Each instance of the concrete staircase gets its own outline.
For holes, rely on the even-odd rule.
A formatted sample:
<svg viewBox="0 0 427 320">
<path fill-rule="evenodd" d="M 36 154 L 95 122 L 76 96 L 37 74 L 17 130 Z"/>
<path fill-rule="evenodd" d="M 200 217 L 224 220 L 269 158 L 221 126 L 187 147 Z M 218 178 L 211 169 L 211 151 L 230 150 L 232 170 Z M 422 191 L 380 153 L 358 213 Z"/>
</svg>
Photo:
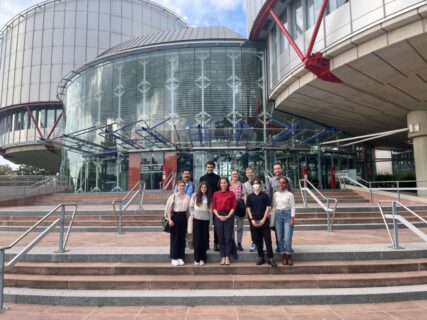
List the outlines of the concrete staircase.
<svg viewBox="0 0 427 320">
<path fill-rule="evenodd" d="M 76 203 L 80 206 L 74 225 L 77 231 L 114 231 L 116 227 L 115 219 L 112 207 L 112 201 L 123 198 L 124 193 L 81 193 L 77 194 L 71 193 L 59 193 L 46 196 L 39 197 L 33 205 L 19 208 L 0 208 L 0 231 L 22 231 L 32 225 L 58 203 Z M 334 229 L 353 229 L 384 228 L 383 222 L 377 206 L 350 190 L 327 190 L 323 192 L 326 197 L 334 197 L 338 199 L 338 204 L 335 214 Z M 141 231 L 159 231 L 165 203 L 168 194 L 157 191 L 147 191 L 144 198 L 143 209 L 139 209 L 137 199 L 123 217 L 124 231 L 132 232 Z M 295 192 L 298 215 L 296 222 L 296 229 L 307 230 L 326 229 L 326 213 L 316 205 L 310 202 L 308 208 L 302 208 L 301 192 Z M 422 217 L 427 218 L 427 206 L 411 206 Z M 414 218 L 406 213 L 402 213 L 408 220 L 416 222 Z M 245 221 L 246 227 L 249 222 Z"/>
<path fill-rule="evenodd" d="M 405 249 L 397 250 L 389 248 L 387 243 L 355 244 L 346 245 L 305 245 L 299 242 L 295 249 L 295 266 L 255 266 L 256 254 L 245 251 L 239 254 L 239 259 L 230 266 L 220 266 L 218 253 L 209 251 L 207 264 L 203 266 L 193 266 L 192 250 L 186 252 L 186 265 L 182 267 L 171 267 L 167 247 L 91 247 L 89 243 L 81 247 L 70 247 L 71 251 L 56 255 L 53 247 L 36 247 L 5 276 L 5 302 L 17 303 L 79 305 L 191 305 L 264 304 L 313 304 L 362 303 L 427 299 L 427 246 L 422 243 L 405 243 Z M 85 236 L 84 232 L 115 232 L 116 228 L 111 202 L 122 198 L 123 194 L 110 193 L 106 194 L 55 194 L 39 198 L 33 206 L 21 208 L 0 208 L 0 230 L 4 232 L 25 230 L 47 212 L 49 208 L 63 202 L 79 204 L 79 214 L 75 222 L 75 234 Z M 378 208 L 353 192 L 340 190 L 325 192 L 325 196 L 338 198 L 334 229 L 350 229 L 361 230 L 360 238 L 364 229 L 384 228 Z M 135 232 L 135 244 L 139 235 L 153 236 L 149 232 L 160 232 L 160 220 L 162 216 L 165 196 L 157 192 L 148 192 L 145 197 L 144 208 L 141 212 L 136 204 L 124 216 L 124 232 Z M 300 195 L 295 194 L 299 204 L 296 230 L 326 230 L 326 215 L 320 208 L 312 204 L 307 208 L 302 209 Z M 423 217 L 427 217 L 427 206 L 411 207 Z M 20 249 L 16 248 L 7 253 L 6 259 L 10 260 Z M 246 224 L 245 239 L 249 238 Z M 280 263 L 280 255 L 275 258 Z M 384 229 L 377 232 L 385 233 Z"/>
<path fill-rule="evenodd" d="M 90 255 L 87 248 L 81 252 L 77 250 L 64 254 L 53 254 L 40 251 L 28 255 L 25 262 L 18 263 L 11 272 L 5 275 L 6 292 L 6 301 L 18 303 L 82 305 L 189 304 L 272 304 L 277 303 L 290 304 L 353 303 L 366 302 L 397 301 L 409 299 L 425 299 L 427 295 L 427 247 L 413 245 L 400 252 L 382 247 L 349 247 L 347 251 L 331 246 L 311 249 L 302 245 L 295 254 L 295 266 L 284 266 L 280 264 L 276 269 L 267 265 L 255 266 L 256 254 L 247 252 L 241 254 L 238 262 L 234 262 L 229 266 L 218 265 L 219 256 L 215 253 L 210 253 L 208 257 L 209 262 L 203 266 L 193 266 L 191 252 L 187 253 L 187 265 L 180 267 L 172 267 L 168 261 L 167 248 L 148 248 L 126 252 L 123 248 L 110 248 L 109 253 L 92 251 Z M 259 296 L 269 297 L 258 300 Z"/>
</svg>

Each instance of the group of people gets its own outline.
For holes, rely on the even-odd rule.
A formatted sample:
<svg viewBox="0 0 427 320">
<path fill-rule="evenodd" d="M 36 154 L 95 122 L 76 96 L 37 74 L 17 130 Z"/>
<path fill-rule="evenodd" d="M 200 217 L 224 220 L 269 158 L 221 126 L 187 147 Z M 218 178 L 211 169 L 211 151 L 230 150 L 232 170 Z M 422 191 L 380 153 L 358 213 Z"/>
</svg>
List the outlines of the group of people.
<svg viewBox="0 0 427 320">
<path fill-rule="evenodd" d="M 277 250 L 282 254 L 282 265 L 292 265 L 292 237 L 295 220 L 295 203 L 292 184 L 291 180 L 283 175 L 282 163 L 274 163 L 273 168 L 274 176 L 266 178 L 265 186 L 261 179 L 255 177 L 253 168 L 249 167 L 245 171 L 247 180 L 244 184 L 239 181 L 239 173 L 236 169 L 232 171 L 230 180 L 226 177 L 221 177 L 214 173 L 215 165 L 214 161 L 207 161 L 206 166 L 206 174 L 201 177 L 197 188 L 191 180 L 191 171 L 187 169 L 182 172 L 182 180 L 178 181 L 173 194 L 167 200 L 165 214 L 171 228 L 170 239 L 170 256 L 172 265 L 179 266 L 184 264 L 186 241 L 188 235 L 189 244 L 194 250 L 194 265 L 204 265 L 207 260 L 207 250 L 209 250 L 209 233 L 211 221 L 214 227 L 214 250 L 220 252 L 220 265 L 230 265 L 232 257 L 237 257 L 237 251 L 243 251 L 242 243 L 244 218 L 249 220 L 252 242 L 258 253 L 257 265 L 261 265 L 266 262 L 272 266 L 276 266 L 272 245 L 271 230 L 273 229 L 276 235 Z M 188 222 L 190 218 L 192 222 L 192 230 L 188 230 Z M 265 259 L 263 247 L 264 242 L 266 247 L 267 259 Z M 237 225 L 235 237 L 234 235 L 235 221 Z"/>
</svg>

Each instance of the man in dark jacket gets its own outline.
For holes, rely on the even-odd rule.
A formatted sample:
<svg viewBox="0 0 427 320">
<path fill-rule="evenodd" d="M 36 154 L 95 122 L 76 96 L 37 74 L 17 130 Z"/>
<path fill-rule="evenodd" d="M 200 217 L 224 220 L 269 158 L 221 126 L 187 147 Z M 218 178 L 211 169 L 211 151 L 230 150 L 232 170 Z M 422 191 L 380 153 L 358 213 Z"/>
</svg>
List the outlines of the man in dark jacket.
<svg viewBox="0 0 427 320">
<path fill-rule="evenodd" d="M 211 196 L 215 192 L 219 190 L 219 185 L 218 185 L 220 178 L 220 176 L 214 173 L 215 165 L 216 164 L 212 161 L 208 161 L 206 164 L 206 174 L 201 177 L 200 178 L 199 182 L 205 181 L 209 185 Z M 214 251 L 219 251 L 218 241 L 218 237 L 214 227 Z M 209 244 L 208 242 L 208 246 L 209 248 Z M 215 215 L 214 218 L 212 219 L 215 219 Z"/>
</svg>

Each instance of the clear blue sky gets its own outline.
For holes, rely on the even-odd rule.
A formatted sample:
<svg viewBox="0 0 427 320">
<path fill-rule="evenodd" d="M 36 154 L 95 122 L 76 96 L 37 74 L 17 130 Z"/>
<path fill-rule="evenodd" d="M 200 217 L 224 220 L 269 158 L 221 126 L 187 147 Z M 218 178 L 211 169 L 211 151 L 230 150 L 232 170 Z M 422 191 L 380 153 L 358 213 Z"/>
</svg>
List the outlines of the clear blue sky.
<svg viewBox="0 0 427 320">
<path fill-rule="evenodd" d="M 245 0 L 152 0 L 165 6 L 179 14 L 192 26 L 225 26 L 245 36 L 246 36 L 245 7 Z M 0 28 L 18 13 L 35 4 L 42 2 L 42 0 L 0 0 Z M 0 164 L 9 163 L 0 156 Z"/>
</svg>

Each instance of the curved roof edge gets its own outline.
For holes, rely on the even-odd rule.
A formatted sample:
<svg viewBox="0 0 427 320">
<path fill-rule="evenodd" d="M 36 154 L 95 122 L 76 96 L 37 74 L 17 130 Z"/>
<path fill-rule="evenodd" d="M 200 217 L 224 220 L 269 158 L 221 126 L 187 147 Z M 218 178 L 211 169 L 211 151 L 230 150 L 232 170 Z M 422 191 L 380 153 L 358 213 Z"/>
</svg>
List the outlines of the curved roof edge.
<svg viewBox="0 0 427 320">
<path fill-rule="evenodd" d="M 57 87 L 57 99 L 62 101 L 64 91 L 72 79 L 86 70 L 94 66 L 108 61 L 112 59 L 118 59 L 122 56 L 130 54 L 134 54 L 147 51 L 147 52 L 156 51 L 161 49 L 166 50 L 185 45 L 185 47 L 220 46 L 234 46 L 245 47 L 264 48 L 264 44 L 259 42 L 250 41 L 243 36 L 225 27 L 202 27 L 198 28 L 190 28 L 145 35 L 134 39 L 129 40 L 110 49 L 101 54 L 95 59 L 88 62 L 67 74 L 59 83 Z M 220 38 L 216 32 L 211 32 L 215 30 L 222 30 L 229 35 Z M 154 41 L 145 43 L 142 45 L 138 45 L 138 38 L 141 41 L 150 39 Z M 194 35 L 191 39 L 183 37 L 187 34 Z M 130 45 L 136 41 L 136 46 Z M 115 49 L 113 53 L 109 51 Z M 125 48 L 124 44 L 128 44 Z"/>
<path fill-rule="evenodd" d="M 11 18 L 0 30 L 0 39 L 2 38 L 3 34 L 7 28 L 9 28 L 14 22 L 16 20 L 22 17 L 29 12 L 37 8 L 40 8 L 45 6 L 51 3 L 58 2 L 63 2 L 63 0 L 46 0 L 42 2 L 41 2 L 29 7 L 26 9 L 20 12 Z M 178 19 L 184 24 L 188 27 L 190 27 L 189 23 L 183 18 L 178 14 L 170 9 L 160 4 L 150 0 L 133 0 L 135 1 L 139 1 L 143 3 L 146 3 L 159 8 L 166 11 L 177 18 Z"/>
<path fill-rule="evenodd" d="M 279 0 L 268 0 L 264 2 L 264 3 L 259 11 L 259 12 L 253 24 L 249 34 L 249 40 L 257 40 L 258 37 L 265 23 L 269 16 L 269 11 L 273 9 L 276 5 L 278 1 Z"/>
<path fill-rule="evenodd" d="M 171 31 L 164 31 L 156 33 L 147 34 L 128 40 L 102 52 L 97 58 L 114 55 L 122 52 L 139 49 L 149 46 L 151 47 L 156 46 L 169 45 L 175 43 L 202 41 L 223 41 L 236 40 L 241 41 L 246 40 L 246 38 L 226 27 L 197 27 L 193 28 L 179 29 Z"/>
</svg>

